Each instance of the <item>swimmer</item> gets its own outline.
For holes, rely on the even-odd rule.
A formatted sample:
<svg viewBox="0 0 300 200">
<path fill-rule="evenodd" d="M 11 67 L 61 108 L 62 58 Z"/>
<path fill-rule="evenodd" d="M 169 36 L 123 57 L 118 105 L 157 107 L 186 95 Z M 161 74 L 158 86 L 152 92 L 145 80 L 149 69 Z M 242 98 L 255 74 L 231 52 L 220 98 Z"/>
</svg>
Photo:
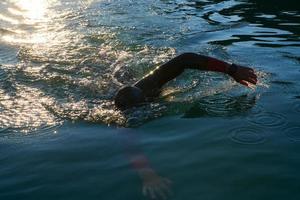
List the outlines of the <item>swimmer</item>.
<svg viewBox="0 0 300 200">
<path fill-rule="evenodd" d="M 221 72 L 227 74 L 233 78 L 237 82 L 248 87 L 252 85 L 256 85 L 257 81 L 257 76 L 252 68 L 246 67 L 240 65 L 228 63 L 211 57 L 201 55 L 194 53 L 183 53 L 164 64 L 158 67 L 152 71 L 147 75 L 133 85 L 131 86 L 126 86 L 120 89 L 117 93 L 114 99 L 115 104 L 117 108 L 121 110 L 125 110 L 129 108 L 143 104 L 143 103 L 152 101 L 159 96 L 161 89 L 164 84 L 180 75 L 185 69 L 193 69 L 209 71 Z"/>
<path fill-rule="evenodd" d="M 257 76 L 252 68 L 246 67 L 240 65 L 228 63 L 217 59 L 193 53 L 184 53 L 172 59 L 166 63 L 158 67 L 133 85 L 131 86 L 125 86 L 118 91 L 114 99 L 116 107 L 121 110 L 125 110 L 132 107 L 141 105 L 143 103 L 152 101 L 159 96 L 161 89 L 164 84 L 180 75 L 185 69 L 193 69 L 220 72 L 230 75 L 236 82 L 249 87 L 257 84 Z M 172 193 L 170 189 L 171 183 L 169 179 L 159 176 L 151 166 L 146 156 L 137 150 L 132 150 L 134 143 L 134 138 L 131 133 L 133 130 L 129 129 L 125 129 L 122 134 L 123 138 L 127 135 L 127 139 L 123 142 L 126 146 L 130 161 L 135 170 L 137 171 L 143 182 L 143 193 L 145 196 L 149 196 L 153 199 L 167 199 Z"/>
</svg>

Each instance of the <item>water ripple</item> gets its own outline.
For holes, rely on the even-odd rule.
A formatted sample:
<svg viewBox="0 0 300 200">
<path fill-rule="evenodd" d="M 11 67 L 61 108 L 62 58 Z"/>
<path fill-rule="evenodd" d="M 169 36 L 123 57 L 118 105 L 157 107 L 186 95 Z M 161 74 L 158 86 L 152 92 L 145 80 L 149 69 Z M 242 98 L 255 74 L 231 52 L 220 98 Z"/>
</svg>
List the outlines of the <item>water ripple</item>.
<svg viewBox="0 0 300 200">
<path fill-rule="evenodd" d="M 21 140 L 25 138 L 32 138 L 44 136 L 48 136 L 56 134 L 60 126 L 62 126 L 63 122 L 61 121 L 60 121 L 53 124 L 45 124 L 38 126 L 40 127 L 34 127 L 30 126 L 15 128 L 17 127 L 11 128 L 7 128 L 9 127 L 4 128 L 0 128 L 0 140 L 5 140 L 7 139 L 12 140 L 10 139 L 17 140 Z"/>
<path fill-rule="evenodd" d="M 232 129 L 230 132 L 230 139 L 234 142 L 241 144 L 251 145 L 260 144 L 264 142 L 265 142 L 265 135 L 263 131 L 257 128 L 253 127 L 239 127 Z"/>
<path fill-rule="evenodd" d="M 33 134 L 33 135 L 42 133 L 43 134 L 47 133 L 53 129 L 54 129 L 62 124 L 61 120 L 56 118 L 53 114 L 46 110 L 42 104 L 43 101 L 49 101 L 50 99 L 44 96 L 39 90 L 31 88 L 26 87 L 18 86 L 16 92 L 8 93 L 4 91 L 0 97 L 0 128 L 3 129 L 1 136 L 9 136 L 15 133 L 21 133 L 27 135 Z"/>
<path fill-rule="evenodd" d="M 294 110 L 299 113 L 300 113 L 300 104 L 297 104 L 294 106 Z"/>
<path fill-rule="evenodd" d="M 300 141 L 300 126 L 294 126 L 296 127 L 291 127 L 286 129 L 284 133 L 285 133 L 287 137 L 293 141 L 298 142 Z"/>
<path fill-rule="evenodd" d="M 4 128 L 0 127 L 0 136 L 4 131 L 5 133 L 8 128 Z"/>
<path fill-rule="evenodd" d="M 203 115 L 203 110 L 207 114 L 213 116 L 232 116 L 244 113 L 251 109 L 252 114 L 253 113 L 257 113 L 261 112 L 261 111 L 258 106 L 255 106 L 256 101 L 258 97 L 251 95 L 245 95 L 234 97 L 236 96 L 219 95 L 215 95 L 217 96 L 203 98 L 199 104 L 198 105 Z M 195 114 L 195 109 L 193 108 L 194 109 L 193 113 Z"/>
<path fill-rule="evenodd" d="M 0 80 L 2 83 L 4 76 L 5 78 L 5 71 L 0 68 Z M 0 66 L 1 68 L 1 63 Z"/>
<path fill-rule="evenodd" d="M 12 47 L 11 47 L 4 45 L 0 45 L 0 64 L 7 63 L 14 63 L 16 62 L 15 58 L 16 59 L 17 50 Z"/>
<path fill-rule="evenodd" d="M 236 100 L 228 97 L 226 96 L 221 96 L 218 98 L 207 98 L 203 100 L 200 104 L 202 104 L 204 108 L 205 107 L 208 114 L 213 115 L 222 116 L 227 114 L 233 111 L 234 109 L 234 105 L 236 102 Z"/>
<path fill-rule="evenodd" d="M 275 20 L 266 20 L 271 17 L 263 14 L 273 14 L 258 10 L 252 4 L 231 0 L 217 2 L 209 1 L 199 1 L 193 2 L 185 1 L 154 1 L 149 9 L 147 0 L 136 3 L 129 1 L 104 2 L 92 1 L 84 6 L 89 8 L 82 8 L 82 3 L 74 2 L 64 7 L 60 2 L 39 1 L 35 8 L 41 7 L 38 12 L 28 4 L 8 2 L 1 7 L 2 21 L 18 21 L 19 26 L 0 27 L 0 33 L 10 37 L 2 38 L 0 48 L 0 61 L 3 65 L 10 64 L 13 60 L 17 64 L 0 72 L 0 123 L 15 130 L 27 130 L 33 133 L 37 127 L 42 129 L 53 123 L 59 123 L 56 118 L 74 120 L 81 119 L 93 122 L 103 122 L 109 124 L 116 120 L 118 124 L 125 124 L 124 120 L 114 109 L 113 105 L 106 106 L 88 103 L 97 99 L 110 101 L 120 85 L 131 84 L 151 70 L 153 65 L 159 65 L 175 55 L 174 47 L 181 51 L 185 49 L 206 52 L 209 56 L 218 54 L 229 61 L 231 53 L 225 47 L 233 42 L 246 42 L 287 43 L 284 39 L 288 39 L 292 42 L 297 40 L 294 28 L 298 21 L 286 21 L 279 13 Z M 254 123 L 269 126 L 280 126 L 286 120 L 282 117 L 265 114 L 255 105 L 256 98 L 223 96 L 219 96 L 203 98 L 197 105 L 198 111 L 192 107 L 193 112 L 186 113 L 186 117 L 199 117 L 202 113 L 214 116 L 230 116 L 243 113 L 250 110 L 252 115 L 261 119 L 249 119 Z M 229 91 L 235 86 L 231 81 L 224 81 L 224 76 L 210 79 L 204 87 L 201 81 L 196 81 L 178 95 L 178 99 L 185 102 Z M 136 112 L 126 120 L 128 124 L 134 124 L 159 114 L 148 111 L 154 108 L 147 108 L 146 111 Z M 189 42 L 182 45 L 165 45 L 167 41 L 172 42 L 174 36 Z M 41 103 L 41 99 L 53 98 L 56 103 L 51 105 L 46 109 Z M 212 45 L 206 50 L 202 48 L 206 43 L 224 41 L 224 45 Z M 8 9 L 13 6 L 16 11 L 23 6 L 25 10 L 20 10 L 22 18 L 15 16 L 13 10 Z M 190 79 L 200 80 L 198 76 L 187 76 L 183 80 L 186 84 Z M 190 43 L 194 44 L 197 39 L 196 49 L 190 48 Z M 20 85 L 31 90 L 24 93 Z M 241 19 L 246 23 L 238 23 Z"/>
<path fill-rule="evenodd" d="M 261 112 L 263 113 L 256 114 L 249 117 L 248 116 L 248 121 L 249 121 L 254 124 L 257 125 L 264 127 L 271 128 L 279 127 L 283 127 L 287 122 L 287 121 L 286 117 L 278 113 L 270 112 Z"/>
</svg>

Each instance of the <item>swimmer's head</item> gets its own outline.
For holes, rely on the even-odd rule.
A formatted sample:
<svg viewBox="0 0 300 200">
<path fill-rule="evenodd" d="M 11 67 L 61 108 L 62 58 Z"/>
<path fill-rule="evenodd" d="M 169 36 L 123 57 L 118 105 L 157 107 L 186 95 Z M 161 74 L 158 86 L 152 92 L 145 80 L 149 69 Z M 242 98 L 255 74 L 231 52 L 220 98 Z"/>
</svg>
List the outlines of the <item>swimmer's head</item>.
<svg viewBox="0 0 300 200">
<path fill-rule="evenodd" d="M 115 104 L 119 109 L 124 110 L 137 105 L 141 103 L 145 102 L 145 97 L 141 89 L 137 87 L 133 86 L 125 86 L 118 91 L 114 99 L 115 103 Z"/>
</svg>

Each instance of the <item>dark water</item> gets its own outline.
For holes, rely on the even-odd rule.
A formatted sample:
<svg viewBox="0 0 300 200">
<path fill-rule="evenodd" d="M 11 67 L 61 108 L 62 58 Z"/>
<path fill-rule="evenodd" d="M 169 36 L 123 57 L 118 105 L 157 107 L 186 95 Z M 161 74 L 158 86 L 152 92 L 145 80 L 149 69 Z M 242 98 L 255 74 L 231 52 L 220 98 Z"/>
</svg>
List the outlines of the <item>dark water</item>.
<svg viewBox="0 0 300 200">
<path fill-rule="evenodd" d="M 181 1 L 151 0 L 132 1 L 128 0 L 111 1 L 103 0 L 70 1 L 54 0 L 5 0 L 0 3 L 0 199 L 148 199 L 142 195 L 142 184 L 137 173 L 130 165 L 125 147 L 128 142 L 147 157 L 152 167 L 160 176 L 169 178 L 173 182 L 171 199 L 271 199 L 300 199 L 300 118 L 300 3 L 295 0 L 280 1 L 276 0 L 230 0 L 226 1 L 216 0 Z M 115 109 L 111 100 L 117 89 L 123 85 L 133 83 L 155 67 L 178 54 L 187 51 L 199 53 L 253 67 L 259 76 L 259 85 L 253 89 L 247 89 L 235 83 L 226 76 L 214 73 L 188 71 L 165 87 L 159 100 L 148 105 L 122 113 Z"/>
</svg>

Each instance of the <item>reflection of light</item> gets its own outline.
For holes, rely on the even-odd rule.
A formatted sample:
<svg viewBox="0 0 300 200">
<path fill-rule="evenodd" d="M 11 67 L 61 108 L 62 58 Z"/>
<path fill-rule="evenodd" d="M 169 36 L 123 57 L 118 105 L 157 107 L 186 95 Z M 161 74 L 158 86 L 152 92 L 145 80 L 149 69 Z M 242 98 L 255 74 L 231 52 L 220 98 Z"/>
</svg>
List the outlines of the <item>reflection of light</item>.
<svg viewBox="0 0 300 200">
<path fill-rule="evenodd" d="M 9 22 L 13 24 L 19 24 L 19 21 L 10 17 L 5 16 L 1 14 L 0 15 L 0 20 L 6 21 Z"/>
<path fill-rule="evenodd" d="M 54 117 L 42 104 L 51 104 L 51 99 L 46 97 L 40 90 L 32 88 L 24 88 L 20 87 L 17 91 L 18 96 L 11 96 L 6 94 L 0 99 L 1 101 L 0 124 L 0 128 L 9 128 L 25 133 L 31 133 L 38 130 L 38 129 L 45 130 L 49 128 L 53 128 L 60 125 L 62 123 Z M 4 92 L 0 90 L 0 94 Z"/>
<path fill-rule="evenodd" d="M 20 38 L 10 35 L 6 35 L 2 37 L 3 40 L 9 43 L 36 43 L 34 44 L 46 43 L 47 41 L 47 39 L 43 36 L 45 35 L 33 35 L 27 38 Z"/>
<path fill-rule="evenodd" d="M 22 16 L 23 14 L 21 11 L 14 8 L 8 8 L 8 11 L 13 14 L 16 15 Z"/>
<path fill-rule="evenodd" d="M 33 25 L 37 25 L 34 30 L 29 30 L 24 31 L 12 30 L 12 34 L 6 34 L 1 37 L 0 38 L 6 42 L 11 43 L 26 43 L 28 44 L 33 43 L 35 44 L 46 43 L 49 35 L 41 31 L 41 28 L 45 29 L 48 25 L 44 22 L 47 22 L 46 18 L 49 14 L 47 10 L 50 4 L 56 0 L 11 0 L 11 4 L 7 9 L 10 13 L 9 17 L 5 15 L 0 14 L 0 20 L 6 21 L 12 24 L 18 25 L 20 24 Z"/>
<path fill-rule="evenodd" d="M 48 2 L 47 0 L 18 0 L 16 3 L 17 6 L 22 10 L 24 10 L 24 17 L 30 20 L 39 20 L 43 19 L 48 5 L 47 6 Z"/>
</svg>

